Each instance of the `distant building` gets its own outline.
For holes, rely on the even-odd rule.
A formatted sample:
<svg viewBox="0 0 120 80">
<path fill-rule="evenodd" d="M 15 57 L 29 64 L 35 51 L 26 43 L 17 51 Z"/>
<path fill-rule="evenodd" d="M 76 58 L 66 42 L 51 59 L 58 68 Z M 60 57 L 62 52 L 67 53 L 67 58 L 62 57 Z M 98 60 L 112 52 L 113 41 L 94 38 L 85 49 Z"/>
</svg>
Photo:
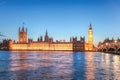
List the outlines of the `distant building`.
<svg viewBox="0 0 120 80">
<path fill-rule="evenodd" d="M 8 39 L 4 39 L 0 44 L 0 50 L 8 50 L 9 48 L 9 40 Z"/>
<path fill-rule="evenodd" d="M 14 43 L 11 39 L 9 42 L 9 50 L 37 50 L 41 51 L 45 50 L 52 51 L 84 51 L 88 50 L 91 51 L 93 50 L 93 33 L 92 26 L 91 23 L 88 31 L 88 43 L 85 42 L 85 37 L 80 37 L 79 41 L 77 38 L 78 37 L 74 37 L 70 38 L 70 41 L 66 42 L 65 40 L 61 41 L 63 40 L 58 41 L 60 40 L 56 40 L 56 42 L 53 41 L 53 38 L 49 37 L 47 30 L 46 30 L 44 38 L 44 41 L 42 36 L 38 37 L 38 40 L 37 41 L 33 41 L 33 39 L 28 39 L 27 41 L 27 28 L 25 31 L 24 27 L 21 29 L 19 28 L 18 40 L 20 41 L 16 42 L 14 40 Z"/>
</svg>

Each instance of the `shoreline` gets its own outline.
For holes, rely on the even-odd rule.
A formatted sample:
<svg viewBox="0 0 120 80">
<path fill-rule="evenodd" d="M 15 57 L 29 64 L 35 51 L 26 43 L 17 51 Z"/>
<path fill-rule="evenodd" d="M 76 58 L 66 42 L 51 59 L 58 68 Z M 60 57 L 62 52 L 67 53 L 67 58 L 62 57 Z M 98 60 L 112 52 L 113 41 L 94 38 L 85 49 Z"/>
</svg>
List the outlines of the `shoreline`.
<svg viewBox="0 0 120 80">
<path fill-rule="evenodd" d="M 14 52 L 21 51 L 28 51 L 33 52 L 31 51 L 42 52 L 98 52 L 96 51 L 79 51 L 67 50 L 0 50 L 1 51 L 8 51 L 12 52 L 16 51 Z"/>
</svg>

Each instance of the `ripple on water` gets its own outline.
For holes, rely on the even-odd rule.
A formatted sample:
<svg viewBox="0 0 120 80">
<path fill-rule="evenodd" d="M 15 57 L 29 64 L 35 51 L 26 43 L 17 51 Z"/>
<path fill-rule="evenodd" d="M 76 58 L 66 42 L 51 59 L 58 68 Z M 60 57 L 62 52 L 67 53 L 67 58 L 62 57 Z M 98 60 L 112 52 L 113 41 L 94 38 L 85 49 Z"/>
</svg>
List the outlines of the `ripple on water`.
<svg viewBox="0 0 120 80">
<path fill-rule="evenodd" d="M 27 52 L 11 52 L 8 51 L 0 53 L 0 80 L 111 80 L 120 79 L 120 65 L 119 67 L 120 61 L 120 56 L 118 55 L 108 54 L 96 52 L 72 52 L 34 52 L 25 51 Z"/>
</svg>

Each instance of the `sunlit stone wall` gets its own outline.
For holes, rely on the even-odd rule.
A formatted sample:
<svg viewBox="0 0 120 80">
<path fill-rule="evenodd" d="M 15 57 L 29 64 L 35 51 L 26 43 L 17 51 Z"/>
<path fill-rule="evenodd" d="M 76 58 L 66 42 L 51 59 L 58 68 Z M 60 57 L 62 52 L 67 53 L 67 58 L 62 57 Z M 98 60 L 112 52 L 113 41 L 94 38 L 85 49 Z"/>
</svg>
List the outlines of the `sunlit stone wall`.
<svg viewBox="0 0 120 80">
<path fill-rule="evenodd" d="M 57 43 L 55 42 L 51 43 L 45 42 L 33 42 L 31 43 L 22 44 L 18 43 L 13 43 L 12 45 L 12 49 L 10 50 L 47 50 L 58 51 L 56 50 L 67 51 L 68 50 L 69 51 L 73 50 L 73 44 L 70 42 L 63 42 Z"/>
</svg>

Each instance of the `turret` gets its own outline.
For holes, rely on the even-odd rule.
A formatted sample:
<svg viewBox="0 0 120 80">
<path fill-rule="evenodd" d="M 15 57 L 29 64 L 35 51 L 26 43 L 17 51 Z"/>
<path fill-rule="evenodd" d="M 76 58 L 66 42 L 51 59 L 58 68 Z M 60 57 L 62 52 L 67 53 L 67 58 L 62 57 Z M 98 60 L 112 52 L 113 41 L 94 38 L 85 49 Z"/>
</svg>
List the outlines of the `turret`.
<svg viewBox="0 0 120 80">
<path fill-rule="evenodd" d="M 19 26 L 19 34 L 18 32 L 19 40 L 18 38 L 19 42 L 20 43 L 27 43 L 27 27 L 25 31 L 24 27 L 24 23 L 21 31 Z"/>
<path fill-rule="evenodd" d="M 71 36 L 70 38 L 70 42 L 73 42 Z"/>
<path fill-rule="evenodd" d="M 44 37 L 40 36 L 40 40 L 42 43 L 43 39 L 43 38 Z"/>
</svg>

